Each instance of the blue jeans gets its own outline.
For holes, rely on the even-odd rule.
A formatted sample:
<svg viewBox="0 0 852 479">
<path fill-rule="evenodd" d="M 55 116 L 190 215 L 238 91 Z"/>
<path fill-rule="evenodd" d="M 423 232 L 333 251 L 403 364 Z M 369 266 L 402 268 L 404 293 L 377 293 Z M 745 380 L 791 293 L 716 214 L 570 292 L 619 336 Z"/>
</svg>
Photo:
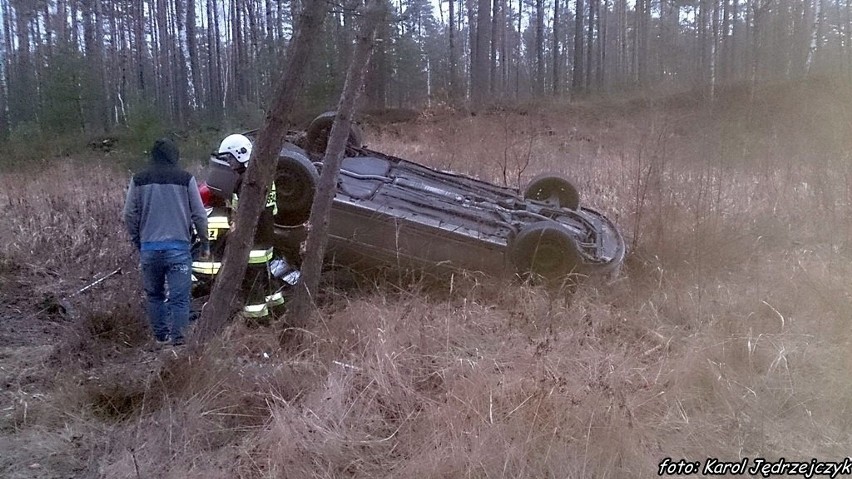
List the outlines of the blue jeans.
<svg viewBox="0 0 852 479">
<path fill-rule="evenodd" d="M 144 287 L 147 298 L 147 312 L 154 335 L 159 340 L 183 341 L 183 333 L 189 321 L 189 315 L 191 280 L 191 267 L 192 259 L 189 250 L 157 250 L 153 251 L 141 251 L 141 262 Z"/>
</svg>

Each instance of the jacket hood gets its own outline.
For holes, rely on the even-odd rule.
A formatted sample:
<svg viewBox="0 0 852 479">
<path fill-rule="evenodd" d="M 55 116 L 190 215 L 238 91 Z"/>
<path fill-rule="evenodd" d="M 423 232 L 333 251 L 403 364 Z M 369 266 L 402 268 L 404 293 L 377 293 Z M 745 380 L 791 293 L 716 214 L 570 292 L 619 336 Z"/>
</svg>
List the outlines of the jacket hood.
<svg viewBox="0 0 852 479">
<path fill-rule="evenodd" d="M 176 166 L 179 158 L 179 151 L 177 145 L 170 139 L 166 138 L 162 138 L 157 140 L 151 150 L 151 162 L 156 165 L 169 166 Z"/>
</svg>

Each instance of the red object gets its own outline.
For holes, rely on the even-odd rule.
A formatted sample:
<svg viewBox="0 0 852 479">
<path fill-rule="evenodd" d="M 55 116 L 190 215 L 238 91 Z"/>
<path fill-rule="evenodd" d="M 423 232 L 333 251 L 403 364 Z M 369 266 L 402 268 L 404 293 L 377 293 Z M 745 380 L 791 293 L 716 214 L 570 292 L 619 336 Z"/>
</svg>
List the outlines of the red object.
<svg viewBox="0 0 852 479">
<path fill-rule="evenodd" d="M 203 205 L 206 207 L 211 207 L 213 202 L 212 193 L 209 188 L 206 182 L 201 182 L 198 186 L 199 191 L 202 201 Z"/>
</svg>

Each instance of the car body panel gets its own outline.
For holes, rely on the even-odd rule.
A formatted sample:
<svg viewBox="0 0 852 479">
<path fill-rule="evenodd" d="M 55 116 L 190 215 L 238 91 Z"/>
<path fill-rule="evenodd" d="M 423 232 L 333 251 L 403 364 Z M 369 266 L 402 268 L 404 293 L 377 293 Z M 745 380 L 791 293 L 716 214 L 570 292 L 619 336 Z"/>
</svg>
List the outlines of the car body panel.
<svg viewBox="0 0 852 479">
<path fill-rule="evenodd" d="M 625 250 L 624 242 L 616 226 L 600 212 L 587 207 L 570 210 L 539 201 L 524 200 L 517 189 L 499 186 L 464 175 L 439 170 L 364 148 L 349 148 L 342 164 L 330 219 L 328 253 L 335 261 L 357 265 L 374 265 L 378 263 L 407 268 L 415 267 L 430 270 L 460 269 L 486 272 L 490 274 L 513 273 L 515 269 L 508 253 L 513 238 L 524 225 L 541 220 L 555 220 L 573 237 L 580 251 L 583 263 L 577 268 L 580 274 L 616 271 L 624 258 Z M 292 250 L 305 236 L 298 228 L 276 225 L 276 232 L 282 246 Z"/>
</svg>

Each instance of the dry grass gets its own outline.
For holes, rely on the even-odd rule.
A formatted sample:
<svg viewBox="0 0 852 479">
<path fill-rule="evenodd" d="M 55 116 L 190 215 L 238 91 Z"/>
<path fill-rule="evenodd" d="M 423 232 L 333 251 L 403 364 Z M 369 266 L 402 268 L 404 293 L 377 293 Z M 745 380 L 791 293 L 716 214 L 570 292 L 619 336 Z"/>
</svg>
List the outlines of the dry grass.
<svg viewBox="0 0 852 479">
<path fill-rule="evenodd" d="M 848 106 L 848 91 L 834 89 L 825 93 L 768 91 L 755 106 L 734 102 L 698 107 L 693 103 L 579 105 L 524 112 L 495 112 L 475 117 L 423 114 L 416 122 L 372 129 L 373 147 L 407 158 L 515 185 L 542 171 L 560 171 L 575 179 L 587 204 L 600 208 L 619 222 L 632 248 L 623 275 L 613 283 L 590 281 L 572 295 L 459 274 L 448 285 L 398 280 L 330 296 L 320 320 L 305 330 L 279 332 L 281 328 L 253 329 L 237 323 L 199 359 L 144 353 L 139 347 L 138 279 L 133 273 L 92 294 L 79 324 L 65 326 L 72 335 L 53 350 L 61 377 L 48 374 L 37 413 L 21 421 L 21 401 L 31 393 L 22 387 L 3 433 L 22 461 L 39 454 L 36 443 L 65 443 L 67 464 L 92 477 L 650 477 L 663 457 L 701 461 L 712 455 L 727 460 L 756 456 L 836 460 L 848 454 L 852 389 L 848 326 L 852 197 Z M 57 193 L 44 178 L 4 176 L 0 195 L 5 235 L 0 254 L 16 280 L 39 295 L 71 292 L 83 271 L 107 271 L 122 264 L 128 253 L 117 219 L 125 183 L 121 176 L 103 169 L 82 174 L 79 188 L 64 184 Z M 27 463 L 6 467 L 10 477 L 27 477 Z M 85 437 L 86 447 L 73 448 L 67 437 Z"/>
</svg>

